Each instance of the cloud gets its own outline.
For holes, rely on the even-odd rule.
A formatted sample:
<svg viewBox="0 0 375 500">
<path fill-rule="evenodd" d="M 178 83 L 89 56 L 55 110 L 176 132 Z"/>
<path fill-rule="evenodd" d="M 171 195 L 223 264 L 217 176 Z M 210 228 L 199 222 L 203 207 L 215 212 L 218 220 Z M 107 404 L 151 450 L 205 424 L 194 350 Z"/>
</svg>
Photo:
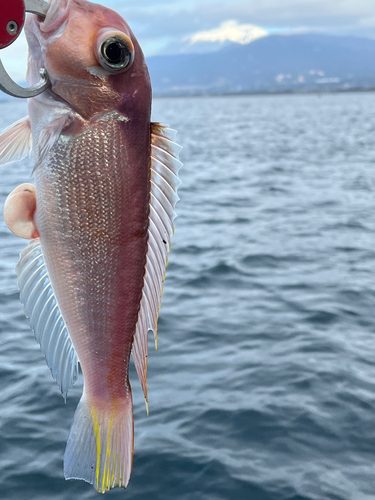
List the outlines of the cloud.
<svg viewBox="0 0 375 500">
<path fill-rule="evenodd" d="M 333 1 L 321 0 L 267 0 L 198 0 L 161 0 L 157 3 L 153 0 L 145 0 L 141 2 L 134 0 L 118 0 L 112 3 L 131 25 L 142 46 L 146 48 L 146 54 L 161 52 L 167 47 L 176 45 L 198 33 L 204 33 L 218 30 L 228 20 L 236 21 L 238 25 L 260 26 L 269 33 L 275 33 L 289 31 L 289 33 L 320 32 L 337 34 L 375 37 L 375 26 L 367 20 L 374 16 L 373 0 L 337 0 Z M 164 43 L 159 42 L 163 39 Z"/>
<path fill-rule="evenodd" d="M 270 34 L 287 34 L 320 33 L 336 35 L 352 35 L 362 37 L 375 38 L 374 0 L 282 0 L 220 0 L 159 0 L 114 0 L 110 6 L 119 11 L 129 23 L 138 39 L 146 55 L 168 54 L 198 50 L 199 46 L 204 44 L 191 43 L 190 39 L 199 33 L 204 33 L 204 37 L 209 37 L 223 26 L 229 19 L 240 25 L 259 26 Z M 207 50 L 216 43 L 218 47 L 221 42 L 205 42 Z M 98 0 L 107 3 L 111 0 Z"/>
<path fill-rule="evenodd" d="M 188 39 L 192 50 L 201 39 L 210 40 L 216 39 L 218 44 L 223 39 L 245 43 L 245 39 L 251 41 L 256 29 L 264 30 L 270 34 L 277 33 L 291 34 L 296 33 L 317 32 L 340 35 L 351 35 L 375 37 L 374 0 L 282 0 L 213 0 L 136 0 L 96 0 L 120 13 L 129 23 L 147 56 L 159 53 L 171 52 L 171 47 L 177 51 Z M 0 51 L 0 56 L 12 77 L 18 80 L 23 80 L 25 75 L 26 45 L 25 39 L 20 37 L 10 48 Z"/>
<path fill-rule="evenodd" d="M 268 32 L 258 27 L 251 24 L 240 24 L 234 20 L 229 20 L 224 22 L 217 28 L 205 31 L 200 31 L 184 39 L 192 44 L 203 42 L 222 42 L 229 41 L 242 44 L 247 44 L 257 39 L 268 35 Z"/>
<path fill-rule="evenodd" d="M 373 17 L 365 18 L 360 20 L 360 25 L 366 27 L 375 27 L 375 16 L 371 16 Z"/>
</svg>

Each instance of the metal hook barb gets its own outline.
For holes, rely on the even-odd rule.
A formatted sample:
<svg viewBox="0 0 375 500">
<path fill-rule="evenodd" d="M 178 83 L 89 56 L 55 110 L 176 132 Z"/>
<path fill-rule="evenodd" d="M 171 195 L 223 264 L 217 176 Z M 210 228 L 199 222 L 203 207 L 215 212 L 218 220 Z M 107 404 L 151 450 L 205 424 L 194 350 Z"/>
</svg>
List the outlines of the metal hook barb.
<svg viewBox="0 0 375 500">
<path fill-rule="evenodd" d="M 43 67 L 40 71 L 41 78 L 37 85 L 30 87 L 24 88 L 15 83 L 6 71 L 0 59 L 0 90 L 11 96 L 21 98 L 29 98 L 34 97 L 44 92 L 51 84 L 47 71 Z M 36 14 L 44 18 L 46 15 L 50 5 L 46 0 L 23 0 L 24 8 L 24 12 L 28 12 Z M 11 19 L 7 20 L 13 23 L 17 28 L 17 24 Z M 18 34 L 11 42 L 6 45 L 10 45 L 17 38 Z M 18 32 L 19 35 L 20 30 Z"/>
</svg>

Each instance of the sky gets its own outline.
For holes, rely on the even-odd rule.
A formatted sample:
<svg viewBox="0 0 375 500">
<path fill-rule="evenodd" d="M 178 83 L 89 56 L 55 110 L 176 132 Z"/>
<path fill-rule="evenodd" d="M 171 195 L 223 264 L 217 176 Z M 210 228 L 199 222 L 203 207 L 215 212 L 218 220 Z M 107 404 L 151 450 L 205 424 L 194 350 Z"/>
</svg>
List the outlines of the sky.
<svg viewBox="0 0 375 500">
<path fill-rule="evenodd" d="M 147 56 L 185 51 L 195 51 L 199 45 L 214 46 L 228 40 L 239 43 L 248 43 L 259 37 L 271 34 L 324 33 L 335 35 L 350 35 L 375 38 L 375 0 L 159 0 L 104 0 L 99 2 L 119 12 L 127 21 L 133 30 Z M 24 79 L 27 49 L 24 37 L 20 37 L 12 46 L 0 52 L 0 56 L 6 68 L 13 78 L 18 81 Z"/>
</svg>

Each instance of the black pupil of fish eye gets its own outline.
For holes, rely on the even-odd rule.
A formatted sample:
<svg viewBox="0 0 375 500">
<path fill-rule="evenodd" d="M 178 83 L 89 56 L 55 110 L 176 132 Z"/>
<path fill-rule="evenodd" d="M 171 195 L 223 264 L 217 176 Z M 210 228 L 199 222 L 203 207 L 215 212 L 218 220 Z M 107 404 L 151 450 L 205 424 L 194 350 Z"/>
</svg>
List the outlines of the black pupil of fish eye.
<svg viewBox="0 0 375 500">
<path fill-rule="evenodd" d="M 102 45 L 100 50 L 102 58 L 102 64 L 109 69 L 117 71 L 120 70 L 125 69 L 131 65 L 132 61 L 133 54 L 130 48 L 127 43 L 123 38 L 117 36 L 113 36 L 115 37 L 108 38 Z"/>
<path fill-rule="evenodd" d="M 122 51 L 123 49 L 118 42 L 114 42 L 112 43 L 111 43 L 106 47 L 105 52 L 107 58 L 109 62 L 113 64 L 117 64 L 121 63 L 122 55 Z"/>
</svg>

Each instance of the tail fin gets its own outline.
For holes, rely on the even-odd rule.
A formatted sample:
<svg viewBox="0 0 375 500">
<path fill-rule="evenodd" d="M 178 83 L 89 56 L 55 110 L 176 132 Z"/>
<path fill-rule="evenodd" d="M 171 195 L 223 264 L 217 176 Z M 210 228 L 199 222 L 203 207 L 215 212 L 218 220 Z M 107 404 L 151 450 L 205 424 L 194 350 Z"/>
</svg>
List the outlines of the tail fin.
<svg viewBox="0 0 375 500">
<path fill-rule="evenodd" d="M 66 479 L 81 479 L 92 484 L 98 492 L 103 493 L 115 487 L 126 487 L 129 481 L 132 467 L 134 435 L 132 397 L 130 391 L 128 397 L 113 403 L 111 408 L 94 407 L 88 403 L 84 392 L 77 408 L 69 435 L 64 458 L 64 471 Z"/>
</svg>

